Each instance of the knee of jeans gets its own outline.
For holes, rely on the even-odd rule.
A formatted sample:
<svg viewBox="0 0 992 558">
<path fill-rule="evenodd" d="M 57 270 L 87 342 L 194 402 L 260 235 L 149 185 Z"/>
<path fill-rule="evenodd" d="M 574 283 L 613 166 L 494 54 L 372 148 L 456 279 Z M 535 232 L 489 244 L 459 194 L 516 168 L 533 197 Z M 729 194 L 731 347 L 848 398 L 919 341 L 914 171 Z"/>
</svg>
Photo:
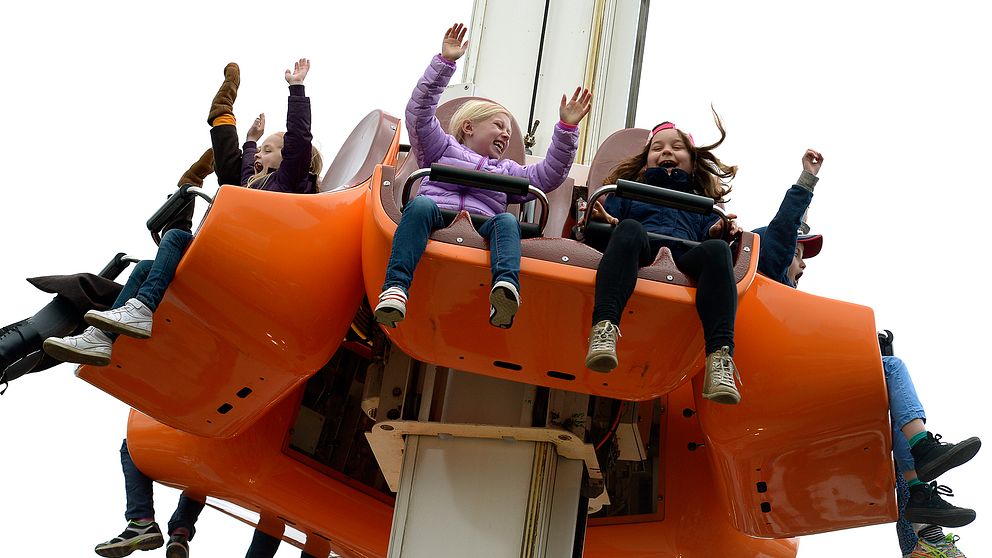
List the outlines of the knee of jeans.
<svg viewBox="0 0 992 558">
<path fill-rule="evenodd" d="M 883 367 L 886 379 L 890 379 L 897 371 L 904 367 L 904 362 L 899 357 L 891 356 L 883 356 Z"/>
<path fill-rule="evenodd" d="M 132 271 L 132 275 L 136 274 L 140 276 L 147 276 L 151 269 L 154 262 L 151 260 L 142 260 L 136 263 Z"/>
<path fill-rule="evenodd" d="M 403 209 L 403 213 L 413 212 L 417 213 L 430 211 L 436 207 L 436 203 L 431 199 L 425 196 L 418 196 L 409 201 Z"/>
<path fill-rule="evenodd" d="M 495 225 L 505 230 L 512 231 L 518 223 L 518 219 L 511 214 L 506 212 L 495 215 L 492 219 L 494 227 Z"/>
</svg>

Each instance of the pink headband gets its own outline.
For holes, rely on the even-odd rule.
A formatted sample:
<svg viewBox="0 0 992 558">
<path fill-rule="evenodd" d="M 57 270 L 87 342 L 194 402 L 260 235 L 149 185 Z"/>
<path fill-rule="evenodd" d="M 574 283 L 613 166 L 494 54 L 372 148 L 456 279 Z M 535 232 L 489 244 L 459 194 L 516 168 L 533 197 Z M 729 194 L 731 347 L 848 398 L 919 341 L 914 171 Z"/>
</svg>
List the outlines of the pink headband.
<svg viewBox="0 0 992 558">
<path fill-rule="evenodd" d="M 672 123 L 667 121 L 660 124 L 653 128 L 648 137 L 647 142 L 649 144 L 655 135 L 659 132 L 666 129 L 674 129 L 678 130 L 676 126 Z M 694 140 L 691 134 L 683 131 L 684 134 L 688 137 L 691 144 L 695 146 Z"/>
</svg>

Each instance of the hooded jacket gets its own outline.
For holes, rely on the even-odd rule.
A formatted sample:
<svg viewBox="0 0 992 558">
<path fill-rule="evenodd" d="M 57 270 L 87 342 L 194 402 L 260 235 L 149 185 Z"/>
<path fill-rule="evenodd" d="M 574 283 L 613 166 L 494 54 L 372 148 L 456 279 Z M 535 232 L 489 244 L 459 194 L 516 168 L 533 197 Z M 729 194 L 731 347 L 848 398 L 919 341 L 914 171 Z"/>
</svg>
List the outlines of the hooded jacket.
<svg viewBox="0 0 992 558">
<path fill-rule="evenodd" d="M 406 124 L 412 148 L 417 157 L 418 164 L 423 168 L 435 163 L 525 178 L 533 185 L 547 193 L 560 186 L 568 174 L 577 150 L 579 132 L 578 127 L 559 122 L 555 127 L 551 144 L 543 161 L 531 165 L 523 166 L 509 159 L 493 159 L 477 153 L 459 142 L 451 135 L 445 132 L 435 114 L 439 99 L 455 70 L 455 63 L 436 55 L 417 84 L 406 109 Z M 442 209 L 458 211 L 464 209 L 471 213 L 489 216 L 504 212 L 508 203 L 523 203 L 534 196 L 508 196 L 504 193 L 434 181 L 426 179 L 421 184 L 418 195 L 430 198 Z"/>
<path fill-rule="evenodd" d="M 289 85 L 290 94 L 288 100 L 286 131 L 283 138 L 282 162 L 277 169 L 267 169 L 267 175 L 252 184 L 252 188 L 264 190 L 291 193 L 313 193 L 317 192 L 316 176 L 310 173 L 312 154 L 311 112 L 310 99 L 305 96 L 304 85 Z M 246 186 L 249 179 L 255 174 L 254 161 L 258 147 L 255 141 L 246 141 L 243 147 L 241 184 Z"/>
<path fill-rule="evenodd" d="M 798 232 L 802 219 L 812 200 L 814 187 L 819 178 L 804 170 L 796 184 L 790 187 L 783 200 L 777 213 L 768 226 L 753 230 L 761 237 L 758 265 L 758 272 L 778 282 L 791 287 L 796 287 L 787 272 L 794 258 L 798 239 Z"/>
</svg>

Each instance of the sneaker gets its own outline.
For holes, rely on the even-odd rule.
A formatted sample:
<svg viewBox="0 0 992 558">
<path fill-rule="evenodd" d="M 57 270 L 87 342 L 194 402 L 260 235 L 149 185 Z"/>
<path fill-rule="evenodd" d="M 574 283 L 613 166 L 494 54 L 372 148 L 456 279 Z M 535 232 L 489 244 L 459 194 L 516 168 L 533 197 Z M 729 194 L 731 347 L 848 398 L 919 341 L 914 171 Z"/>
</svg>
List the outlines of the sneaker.
<svg viewBox="0 0 992 558">
<path fill-rule="evenodd" d="M 142 525 L 135 521 L 130 521 L 127 527 L 120 535 L 109 541 L 97 545 L 94 550 L 98 555 L 106 557 L 122 557 L 130 555 L 134 550 L 150 550 L 160 548 L 164 543 L 164 538 L 158 525 L 154 522 Z"/>
<path fill-rule="evenodd" d="M 42 343 L 43 350 L 52 357 L 64 362 L 102 366 L 106 366 L 111 362 L 112 345 L 113 341 L 100 329 L 93 327 L 89 327 L 79 334 L 74 336 L 60 337 L 49 337 Z"/>
<path fill-rule="evenodd" d="M 732 405 L 739 403 L 741 397 L 735 383 L 735 378 L 740 382 L 740 375 L 729 352 L 729 347 L 725 346 L 707 356 L 704 382 L 702 396 L 717 403 Z"/>
<path fill-rule="evenodd" d="M 490 296 L 490 316 L 489 320 L 491 325 L 505 329 L 512 327 L 514 317 L 521 302 L 517 288 L 512 283 L 505 281 L 498 281 L 492 288 Z"/>
<path fill-rule="evenodd" d="M 379 301 L 374 311 L 374 316 L 377 322 L 395 329 L 397 323 L 404 319 L 406 310 L 407 294 L 402 288 L 394 286 L 385 289 L 379 296 Z"/>
<path fill-rule="evenodd" d="M 105 331 L 142 339 L 146 339 L 151 336 L 152 328 L 152 312 L 146 305 L 136 298 L 130 298 L 119 308 L 102 311 L 89 310 L 84 316 L 84 320 L 89 324 Z"/>
<path fill-rule="evenodd" d="M 958 549 L 955 544 L 961 537 L 948 533 L 943 540 L 935 544 L 932 544 L 921 538 L 908 558 L 966 558 L 965 554 Z"/>
<path fill-rule="evenodd" d="M 169 542 L 166 548 L 166 558 L 188 558 L 189 554 L 189 544 L 187 536 L 179 534 L 175 534 L 170 537 Z"/>
<path fill-rule="evenodd" d="M 953 493 L 949 487 L 932 482 L 928 485 L 924 484 L 910 486 L 910 497 L 904 512 L 905 519 L 912 523 L 934 524 L 946 527 L 962 527 L 972 522 L 976 517 L 975 511 L 970 509 L 957 507 L 945 501 L 941 496 L 953 496 Z"/>
<path fill-rule="evenodd" d="M 586 367 L 594 371 L 607 373 L 617 367 L 618 361 L 616 350 L 616 344 L 619 337 L 621 337 L 619 327 L 608 320 L 602 320 L 593 326 L 590 336 L 589 347 L 585 362 Z"/>
<path fill-rule="evenodd" d="M 972 437 L 956 444 L 941 442 L 941 436 L 927 432 L 927 437 L 919 441 L 911 450 L 914 459 L 916 471 L 920 482 L 930 482 L 949 470 L 965 463 L 974 457 L 982 446 L 979 438 Z"/>
</svg>

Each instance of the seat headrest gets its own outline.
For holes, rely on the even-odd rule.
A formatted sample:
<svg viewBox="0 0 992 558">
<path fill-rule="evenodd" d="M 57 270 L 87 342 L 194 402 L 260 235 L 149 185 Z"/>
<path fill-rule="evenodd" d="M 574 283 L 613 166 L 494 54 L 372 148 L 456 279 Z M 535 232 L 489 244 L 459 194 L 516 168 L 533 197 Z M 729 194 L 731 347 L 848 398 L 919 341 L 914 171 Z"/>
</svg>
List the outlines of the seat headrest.
<svg viewBox="0 0 992 558">
<path fill-rule="evenodd" d="M 587 183 L 589 197 L 601 187 L 616 165 L 625 159 L 637 154 L 644 149 L 649 132 L 645 129 L 633 128 L 626 128 L 613 133 L 601 144 L 590 166 Z"/>
<path fill-rule="evenodd" d="M 319 191 L 324 192 L 352 186 L 365 181 L 371 176 L 376 164 L 382 163 L 392 143 L 399 121 L 399 119 L 380 110 L 373 110 L 360 121 L 342 145 L 326 172 L 319 186 Z"/>
</svg>

